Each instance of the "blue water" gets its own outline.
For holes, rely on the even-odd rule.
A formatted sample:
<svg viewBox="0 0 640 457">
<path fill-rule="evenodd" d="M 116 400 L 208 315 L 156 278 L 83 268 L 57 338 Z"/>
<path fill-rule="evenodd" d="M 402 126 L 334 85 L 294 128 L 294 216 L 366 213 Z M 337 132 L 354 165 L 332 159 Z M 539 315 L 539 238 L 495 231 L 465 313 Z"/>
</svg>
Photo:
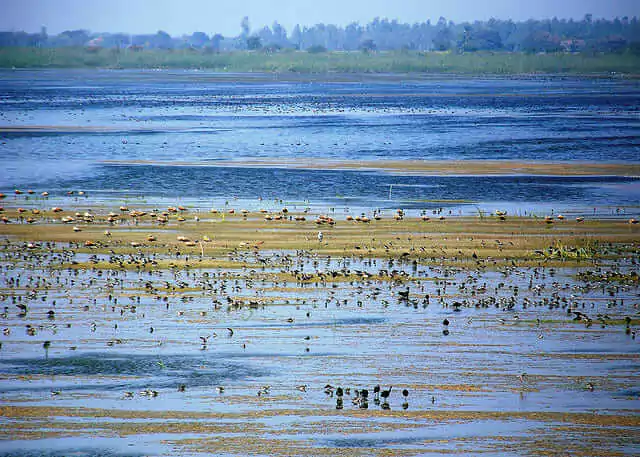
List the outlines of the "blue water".
<svg viewBox="0 0 640 457">
<path fill-rule="evenodd" d="M 349 171 L 314 171 L 243 167 L 244 162 L 256 160 L 297 162 L 331 160 L 484 160 L 640 162 L 640 85 L 637 81 L 551 78 L 523 79 L 436 78 L 408 80 L 353 76 L 322 82 L 300 77 L 287 79 L 269 75 L 224 75 L 190 71 L 129 71 L 51 70 L 47 71 L 0 71 L 0 127 L 39 126 L 45 130 L 0 133 L 0 154 L 5 169 L 0 175 L 0 191 L 7 193 L 20 186 L 62 193 L 70 189 L 92 190 L 93 195 L 118 196 L 133 194 L 157 198 L 197 198 L 214 201 L 264 198 L 298 202 L 306 200 L 325 206 L 394 207 L 431 207 L 423 200 L 466 200 L 473 206 L 525 207 L 532 211 L 553 208 L 583 212 L 594 206 L 635 206 L 640 200 L 640 182 L 633 178 L 603 177 L 573 178 L 516 176 L 498 177 L 425 177 Z M 138 160 L 162 162 L 171 166 L 131 164 Z M 238 166 L 223 168 L 214 166 L 219 161 L 232 162 Z M 179 166 L 178 162 L 208 166 Z M 118 166 L 104 161 L 121 161 Z"/>
</svg>

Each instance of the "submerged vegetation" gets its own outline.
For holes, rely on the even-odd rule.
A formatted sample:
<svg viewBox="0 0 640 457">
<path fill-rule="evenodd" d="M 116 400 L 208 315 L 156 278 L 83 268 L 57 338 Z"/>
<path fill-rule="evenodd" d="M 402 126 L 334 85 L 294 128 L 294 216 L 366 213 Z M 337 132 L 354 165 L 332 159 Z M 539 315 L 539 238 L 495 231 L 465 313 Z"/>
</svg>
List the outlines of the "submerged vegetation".
<svg viewBox="0 0 640 457">
<path fill-rule="evenodd" d="M 224 72 L 324 73 L 329 72 L 358 73 L 410 73 L 514 74 L 551 73 L 569 74 L 614 73 L 640 74 L 640 56 L 633 54 L 574 54 L 558 53 L 536 54 L 486 51 L 466 53 L 409 51 L 351 52 L 327 52 L 313 53 L 291 50 L 277 52 L 243 51 L 211 53 L 190 49 L 95 49 L 90 50 L 82 47 L 52 48 L 17 47 L 0 47 L 0 67 L 9 68 L 110 68 L 114 69 L 133 68 L 137 69 L 166 68 L 205 69 Z"/>
</svg>

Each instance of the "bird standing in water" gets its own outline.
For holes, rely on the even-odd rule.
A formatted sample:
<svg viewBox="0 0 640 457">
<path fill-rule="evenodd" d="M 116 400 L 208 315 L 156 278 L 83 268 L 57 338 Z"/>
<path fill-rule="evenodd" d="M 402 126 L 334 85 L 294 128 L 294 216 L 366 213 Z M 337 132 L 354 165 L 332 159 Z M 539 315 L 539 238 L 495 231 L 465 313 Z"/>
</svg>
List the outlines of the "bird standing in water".
<svg viewBox="0 0 640 457">
<path fill-rule="evenodd" d="M 320 244 L 323 240 L 323 233 L 320 231 L 319 231 L 317 236 L 318 240 L 319 243 L 320 241 Z"/>
<path fill-rule="evenodd" d="M 388 390 L 381 391 L 380 395 L 382 398 L 384 403 L 387 403 L 392 389 L 392 385 Z"/>
</svg>

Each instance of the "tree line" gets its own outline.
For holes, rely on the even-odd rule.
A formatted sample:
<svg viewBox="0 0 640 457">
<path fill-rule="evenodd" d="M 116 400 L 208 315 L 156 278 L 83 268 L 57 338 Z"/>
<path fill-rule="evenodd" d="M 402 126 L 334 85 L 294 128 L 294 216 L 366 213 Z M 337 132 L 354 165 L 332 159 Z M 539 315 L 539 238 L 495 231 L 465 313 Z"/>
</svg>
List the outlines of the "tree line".
<svg viewBox="0 0 640 457">
<path fill-rule="evenodd" d="M 142 50 L 147 49 L 189 49 L 207 52 L 229 52 L 239 50 L 274 52 L 285 49 L 305 50 L 312 53 L 331 51 L 360 51 L 369 52 L 395 50 L 471 52 L 475 51 L 538 52 L 573 52 L 640 53 L 640 23 L 637 18 L 595 19 L 588 13 L 581 21 L 557 18 L 516 22 L 511 20 L 492 19 L 485 21 L 455 23 L 442 17 L 434 24 L 429 20 L 411 24 L 377 17 L 367 24 L 351 23 L 345 26 L 321 23 L 311 26 L 296 25 L 289 32 L 279 22 L 252 31 L 248 16 L 241 19 L 239 35 L 230 37 L 217 33 L 208 34 L 200 31 L 174 38 L 162 30 L 152 34 L 94 33 L 85 30 L 71 30 L 50 36 L 44 27 L 39 33 L 13 32 L 0 32 L 0 47 L 84 47 L 90 50 L 106 48 Z"/>
</svg>

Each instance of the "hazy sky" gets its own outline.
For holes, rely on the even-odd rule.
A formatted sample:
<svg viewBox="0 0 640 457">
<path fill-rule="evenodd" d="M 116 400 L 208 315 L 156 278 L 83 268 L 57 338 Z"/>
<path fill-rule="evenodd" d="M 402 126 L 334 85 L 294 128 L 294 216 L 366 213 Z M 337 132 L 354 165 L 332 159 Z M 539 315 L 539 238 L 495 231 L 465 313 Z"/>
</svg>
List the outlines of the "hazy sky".
<svg viewBox="0 0 640 457">
<path fill-rule="evenodd" d="M 202 31 L 208 33 L 221 33 L 228 36 L 239 34 L 241 17 L 248 15 L 253 29 L 272 24 L 276 19 L 290 31 L 294 24 L 311 25 L 321 22 L 345 25 L 353 20 L 364 24 L 377 16 L 413 23 L 430 19 L 435 22 L 441 15 L 455 22 L 495 18 L 520 20 L 552 17 L 581 19 L 586 13 L 605 18 L 640 15 L 640 0 L 0 0 L 0 30 L 21 30 L 36 32 L 44 24 L 52 35 L 66 30 L 83 28 L 96 32 L 152 33 L 161 29 L 173 35 Z"/>
</svg>

